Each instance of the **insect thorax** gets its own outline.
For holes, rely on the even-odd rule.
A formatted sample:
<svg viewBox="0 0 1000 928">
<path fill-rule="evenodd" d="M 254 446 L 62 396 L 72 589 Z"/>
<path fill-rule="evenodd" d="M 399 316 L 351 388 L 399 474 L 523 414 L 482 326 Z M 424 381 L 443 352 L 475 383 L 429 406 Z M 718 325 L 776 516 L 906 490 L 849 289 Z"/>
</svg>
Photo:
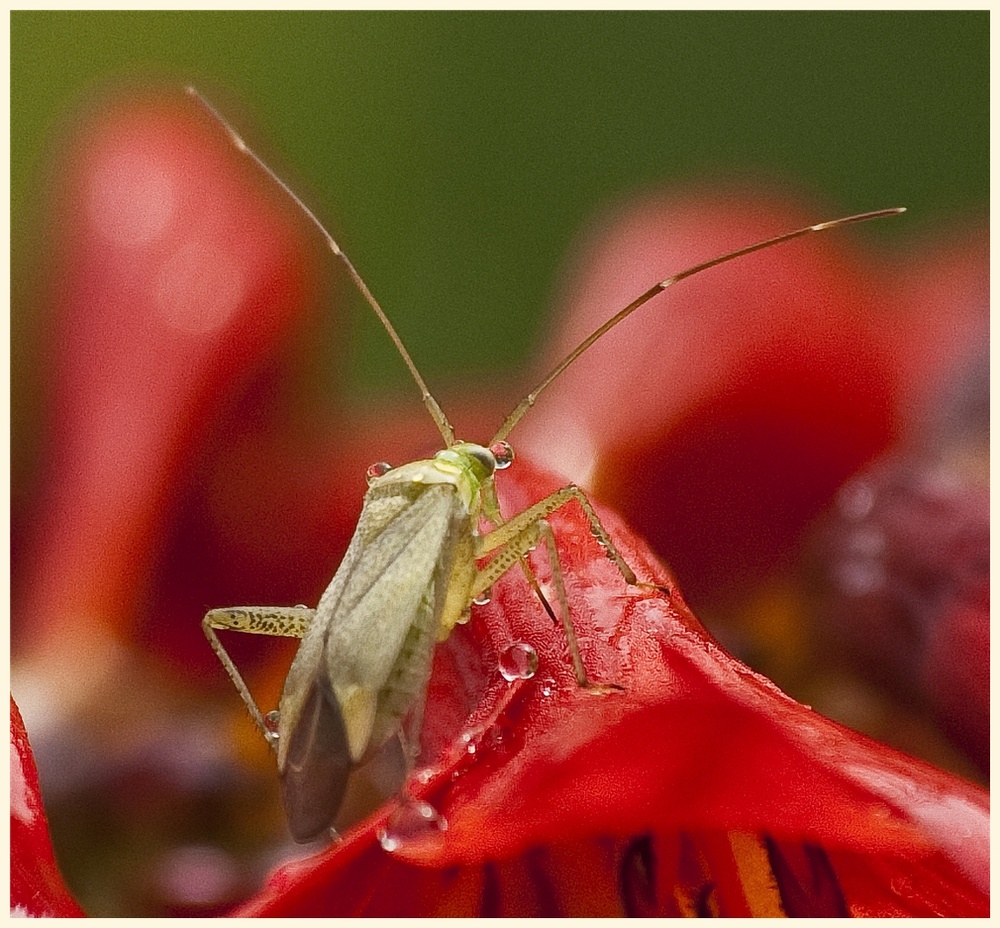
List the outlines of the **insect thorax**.
<svg viewBox="0 0 1000 928">
<path fill-rule="evenodd" d="M 498 464 L 490 449 L 474 443 L 459 442 L 454 445 L 437 453 L 433 458 L 409 463 L 390 470 L 372 480 L 368 495 L 369 499 L 377 499 L 385 493 L 399 492 L 398 485 L 410 483 L 416 485 L 450 484 L 454 486 L 459 498 L 470 516 L 480 509 L 481 490 L 485 482 L 491 478 Z"/>
</svg>

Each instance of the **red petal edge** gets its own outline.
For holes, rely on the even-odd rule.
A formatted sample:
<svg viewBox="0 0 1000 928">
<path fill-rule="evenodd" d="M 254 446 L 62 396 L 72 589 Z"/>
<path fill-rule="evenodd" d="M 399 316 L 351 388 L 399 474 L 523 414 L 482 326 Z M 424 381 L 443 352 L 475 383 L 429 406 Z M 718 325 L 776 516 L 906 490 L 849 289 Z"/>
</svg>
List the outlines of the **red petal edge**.
<svg viewBox="0 0 1000 928">
<path fill-rule="evenodd" d="M 57 867 L 39 789 L 38 775 L 27 734 L 17 706 L 11 696 L 11 811 L 10 815 L 11 873 L 11 915 L 23 917 L 81 917 L 85 915 L 67 889 Z"/>
</svg>

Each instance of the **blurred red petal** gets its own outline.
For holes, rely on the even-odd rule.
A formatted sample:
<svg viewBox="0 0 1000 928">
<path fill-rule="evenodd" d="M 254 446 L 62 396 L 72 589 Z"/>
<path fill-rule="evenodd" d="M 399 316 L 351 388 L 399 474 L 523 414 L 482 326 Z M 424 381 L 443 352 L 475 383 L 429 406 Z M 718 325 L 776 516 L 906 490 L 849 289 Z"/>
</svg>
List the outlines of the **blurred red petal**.
<svg viewBox="0 0 1000 928">
<path fill-rule="evenodd" d="M 989 606 L 988 597 L 986 602 L 958 604 L 941 616 L 931 632 L 923 668 L 923 684 L 946 731 L 975 761 L 981 770 L 988 774 L 990 766 L 990 707 L 989 666 L 990 644 Z"/>
<path fill-rule="evenodd" d="M 552 386 L 516 436 L 518 448 L 548 460 L 560 473 L 588 487 L 623 514 L 671 562 L 692 602 L 716 601 L 740 581 L 759 578 L 789 558 L 804 530 L 847 476 L 887 445 L 893 434 L 893 379 L 881 333 L 880 272 L 862 259 L 850 241 L 857 231 L 840 230 L 782 245 L 707 271 L 660 297 L 604 338 Z M 754 194 L 714 191 L 644 200 L 602 226 L 574 265 L 565 300 L 568 310 L 545 357 L 552 362 L 652 283 L 698 262 L 817 220 L 818 213 Z"/>
<path fill-rule="evenodd" d="M 194 101 L 175 93 L 110 101 L 96 109 L 70 139 L 55 199 L 52 280 L 55 309 L 50 359 L 52 418 L 44 499 L 32 519 L 30 539 L 18 539 L 24 570 L 18 576 L 15 617 L 31 615 L 31 636 L 15 621 L 15 639 L 19 647 L 43 652 L 58 646 L 70 626 L 96 620 L 127 631 L 137 621 L 148 575 L 164 539 L 166 517 L 191 473 L 193 450 L 220 412 L 261 374 L 263 361 L 285 342 L 314 299 L 316 242 L 299 215 Z"/>
<path fill-rule="evenodd" d="M 84 915 L 66 887 L 55 860 L 47 823 L 39 789 L 38 775 L 27 734 L 17 706 L 11 697 L 11 812 L 10 816 L 11 914 L 20 917 L 80 917 Z"/>
<path fill-rule="evenodd" d="M 988 231 L 979 220 L 966 218 L 941 229 L 935 229 L 934 236 L 921 246 L 908 249 L 906 257 L 895 270 L 885 294 L 897 305 L 887 333 L 900 386 L 898 390 L 899 413 L 909 427 L 922 425 L 929 410 L 935 408 L 968 359 L 989 350 L 989 304 L 990 256 Z"/>
<path fill-rule="evenodd" d="M 571 901 L 554 902 L 552 893 L 590 899 L 603 911 L 607 887 L 617 887 L 618 867 L 629 841 L 643 835 L 690 836 L 696 850 L 678 848 L 675 881 L 694 888 L 681 901 L 734 914 L 767 899 L 792 914 L 834 914 L 841 893 L 850 912 L 984 914 L 988 909 L 988 798 L 982 790 L 856 735 L 802 706 L 724 652 L 703 630 L 678 596 L 629 591 L 593 539 L 582 515 L 567 507 L 552 516 L 585 665 L 594 681 L 621 683 L 626 692 L 597 697 L 576 687 L 561 630 L 551 623 L 520 577 L 509 576 L 495 586 L 493 599 L 439 649 L 426 719 L 425 746 L 439 761 L 409 785 L 412 796 L 433 803 L 448 827 L 409 835 L 391 855 L 376 845 L 378 829 L 392 830 L 396 811 L 387 807 L 328 853 L 280 872 L 240 914 L 429 914 L 429 901 L 455 888 L 455 913 L 467 914 L 479 885 L 479 911 L 493 913 L 498 884 L 525 903 L 503 914 L 559 914 L 577 910 Z M 505 511 L 516 511 L 559 485 L 522 461 L 498 480 Z M 643 576 L 670 581 L 642 543 L 609 513 L 600 513 L 624 556 Z M 535 676 L 508 683 L 496 669 L 502 653 L 516 643 L 529 643 L 540 656 Z M 601 882 L 587 874 L 595 842 L 612 842 Z M 879 873 L 874 886 L 853 896 L 840 880 L 840 866 L 859 885 Z M 759 868 L 766 859 L 768 879 L 785 887 L 773 898 L 757 885 Z M 717 861 L 711 850 L 721 839 L 730 849 Z M 697 887 L 712 884 L 714 896 L 699 900 Z M 738 851 L 733 834 L 749 835 Z M 543 585 L 548 573 L 536 562 Z"/>
</svg>

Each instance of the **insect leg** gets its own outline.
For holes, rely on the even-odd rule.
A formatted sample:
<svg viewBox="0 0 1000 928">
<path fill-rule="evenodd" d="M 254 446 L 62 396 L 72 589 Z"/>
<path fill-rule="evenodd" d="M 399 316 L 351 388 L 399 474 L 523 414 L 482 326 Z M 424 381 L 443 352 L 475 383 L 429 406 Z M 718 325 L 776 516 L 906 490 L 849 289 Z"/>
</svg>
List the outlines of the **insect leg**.
<svg viewBox="0 0 1000 928">
<path fill-rule="evenodd" d="M 587 678 L 569 608 L 554 536 L 545 516 L 574 500 L 579 503 L 590 525 L 592 534 L 629 585 L 661 591 L 669 595 L 669 589 L 661 585 L 640 580 L 618 551 L 586 496 L 578 486 L 570 485 L 552 494 L 506 522 L 495 523 L 494 530 L 480 537 L 476 553 L 477 557 L 499 548 L 496 555 L 479 573 L 473 586 L 473 596 L 478 596 L 519 560 L 531 587 L 554 622 L 560 622 L 565 632 L 576 677 L 580 686 L 594 692 L 606 692 L 619 688 L 614 684 L 594 684 Z M 556 617 L 524 555 L 540 540 L 544 540 L 560 609 L 560 618 Z"/>
<path fill-rule="evenodd" d="M 234 607 L 209 610 L 202 622 L 202 628 L 210 644 L 266 741 L 274 749 L 275 745 L 261 713 L 242 677 L 217 635 L 215 629 L 288 637 L 301 638 L 316 612 L 304 606 L 290 607 L 274 607 L 250 606 L 246 607 Z"/>
<path fill-rule="evenodd" d="M 575 675 L 580 686 L 593 692 L 604 692 L 619 688 L 613 684 L 604 685 L 592 683 L 588 678 L 584 667 L 571 617 L 564 583 L 551 527 L 543 518 L 537 518 L 525 525 L 522 518 L 518 517 L 510 523 L 504 523 L 503 528 L 517 523 L 521 526 L 518 534 L 499 545 L 488 545 L 488 549 L 499 549 L 496 554 L 477 574 L 472 587 L 473 598 L 487 589 L 508 570 L 519 563 L 533 591 L 554 623 L 561 624 L 566 635 Z M 525 555 L 536 545 L 540 538 L 544 540 L 552 571 L 552 581 L 556 591 L 560 612 L 558 617 L 541 589 L 536 576 Z M 499 532 L 495 531 L 482 538 L 486 548 L 489 539 Z"/>
<path fill-rule="evenodd" d="M 507 544 L 524 531 L 527 526 L 540 522 L 549 514 L 574 500 L 579 503 L 590 525 L 592 534 L 629 585 L 647 589 L 653 589 L 669 594 L 669 589 L 663 585 L 640 580 L 618 551 L 585 494 L 578 486 L 571 484 L 540 501 L 497 527 L 492 531 L 480 537 L 477 557 Z M 514 560 L 510 558 L 508 566 L 512 566 Z"/>
<path fill-rule="evenodd" d="M 572 622 L 560 564 L 551 527 L 547 521 L 541 519 L 537 524 L 539 530 L 538 534 L 544 541 L 552 573 L 552 582 L 555 587 L 561 615 L 557 618 L 542 590 L 525 554 L 519 561 L 527 579 L 552 621 L 562 625 L 566 637 L 575 675 L 579 686 L 589 689 L 596 688 L 587 677 L 580 652 L 578 642 Z"/>
<path fill-rule="evenodd" d="M 615 683 L 598 684 L 591 681 L 586 674 L 570 612 L 560 563 L 552 530 L 548 522 L 542 519 L 539 525 L 552 573 L 552 581 L 555 588 L 560 607 L 560 617 L 562 626 L 567 639 L 569 650 L 578 684 L 582 688 L 601 693 L 623 689 Z"/>
</svg>

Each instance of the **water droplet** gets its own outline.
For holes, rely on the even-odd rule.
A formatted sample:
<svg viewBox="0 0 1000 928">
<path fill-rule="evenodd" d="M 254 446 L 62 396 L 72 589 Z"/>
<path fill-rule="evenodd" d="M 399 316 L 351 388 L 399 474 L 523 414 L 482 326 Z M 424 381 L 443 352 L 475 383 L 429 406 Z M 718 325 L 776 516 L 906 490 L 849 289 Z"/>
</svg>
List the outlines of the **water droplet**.
<svg viewBox="0 0 1000 928">
<path fill-rule="evenodd" d="M 542 697 L 549 697 L 556 691 L 556 683 L 554 679 L 550 677 L 546 677 L 540 681 L 539 687 Z"/>
<path fill-rule="evenodd" d="M 280 714 L 278 710 L 272 710 L 265 714 L 263 718 L 268 740 L 275 743 L 278 739 L 278 732 L 280 721 Z"/>
<path fill-rule="evenodd" d="M 298 604 L 294 608 L 298 609 L 306 610 L 310 608 L 304 604 Z"/>
<path fill-rule="evenodd" d="M 387 473 L 392 469 L 392 465 L 384 461 L 379 461 L 369 466 L 366 472 L 366 479 L 370 486 L 377 478 L 382 476 Z"/>
<path fill-rule="evenodd" d="M 379 830 L 377 836 L 380 844 L 385 851 L 392 853 L 407 843 L 440 834 L 447 830 L 447 822 L 432 805 L 424 801 L 406 801 L 392 814 L 384 827 Z"/>
<path fill-rule="evenodd" d="M 488 588 L 481 593 L 472 600 L 475 605 L 485 605 L 490 602 L 492 594 L 492 588 Z"/>
<path fill-rule="evenodd" d="M 477 750 L 477 745 L 473 742 L 469 742 L 466 749 L 467 753 L 471 755 L 475 754 Z"/>
<path fill-rule="evenodd" d="M 489 450 L 496 460 L 496 470 L 502 470 L 510 466 L 514 459 L 514 451 L 510 444 L 505 441 L 499 441 L 490 446 Z"/>
<path fill-rule="evenodd" d="M 529 643 L 519 642 L 508 647 L 500 656 L 499 669 L 503 677 L 509 681 L 532 678 L 537 671 L 539 659 L 536 650 Z"/>
</svg>

